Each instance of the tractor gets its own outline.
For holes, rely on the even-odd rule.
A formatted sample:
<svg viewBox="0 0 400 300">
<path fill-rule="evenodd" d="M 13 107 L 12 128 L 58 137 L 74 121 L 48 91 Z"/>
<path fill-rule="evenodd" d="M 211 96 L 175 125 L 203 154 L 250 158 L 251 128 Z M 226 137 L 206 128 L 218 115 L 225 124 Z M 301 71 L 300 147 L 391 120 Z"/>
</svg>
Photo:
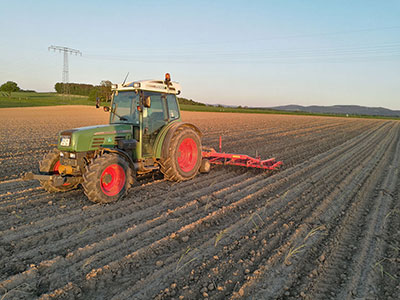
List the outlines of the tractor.
<svg viewBox="0 0 400 300">
<path fill-rule="evenodd" d="M 243 155 L 220 153 L 212 149 L 202 149 L 201 140 L 202 132 L 194 125 L 181 120 L 179 104 L 176 97 L 182 91 L 179 83 L 171 81 L 170 75 L 166 73 L 165 80 L 145 80 L 113 85 L 111 105 L 103 107 L 104 111 L 109 113 L 109 124 L 71 129 L 59 132 L 57 148 L 45 155 L 39 166 L 40 174 L 27 173 L 23 175 L 24 180 L 38 179 L 43 188 L 49 192 L 63 192 L 75 189 L 81 184 L 86 195 L 90 201 L 98 203 L 108 203 L 116 201 L 126 195 L 138 176 L 160 171 L 166 180 L 179 182 L 191 179 L 201 172 L 210 172 L 210 163 L 240 165 L 273 170 L 281 164 L 273 159 L 263 161 Z"/>
</svg>

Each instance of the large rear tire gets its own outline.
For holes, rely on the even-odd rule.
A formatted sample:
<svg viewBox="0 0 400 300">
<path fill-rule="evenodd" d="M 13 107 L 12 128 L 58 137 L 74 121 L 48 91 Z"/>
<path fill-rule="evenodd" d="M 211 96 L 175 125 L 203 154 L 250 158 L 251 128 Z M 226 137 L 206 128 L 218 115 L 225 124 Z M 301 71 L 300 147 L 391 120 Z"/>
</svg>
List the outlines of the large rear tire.
<svg viewBox="0 0 400 300">
<path fill-rule="evenodd" d="M 82 185 L 84 189 L 84 192 L 90 201 L 97 203 L 109 203 L 117 201 L 127 194 L 128 191 L 134 181 L 133 174 L 128 162 L 120 155 L 113 153 L 107 153 L 96 158 L 87 166 L 87 170 L 83 175 L 83 181 Z"/>
<path fill-rule="evenodd" d="M 186 126 L 182 126 L 177 129 L 176 130 L 168 145 L 163 158 L 161 160 L 161 171 L 166 179 L 172 181 L 183 181 L 191 179 L 198 173 L 201 163 L 202 158 L 201 151 L 201 143 L 200 138 L 197 132 L 191 128 Z"/>
<path fill-rule="evenodd" d="M 49 152 L 50 153 L 45 154 L 42 160 L 39 164 L 39 168 L 40 172 L 49 175 L 59 175 L 58 169 L 60 164 L 60 151 L 56 148 Z M 54 186 L 54 183 L 50 180 L 41 180 L 40 183 L 43 188 L 49 192 L 64 192 L 72 190 L 76 188 L 80 184 L 78 183 L 74 184 L 70 183 L 66 183 L 60 186 Z"/>
</svg>

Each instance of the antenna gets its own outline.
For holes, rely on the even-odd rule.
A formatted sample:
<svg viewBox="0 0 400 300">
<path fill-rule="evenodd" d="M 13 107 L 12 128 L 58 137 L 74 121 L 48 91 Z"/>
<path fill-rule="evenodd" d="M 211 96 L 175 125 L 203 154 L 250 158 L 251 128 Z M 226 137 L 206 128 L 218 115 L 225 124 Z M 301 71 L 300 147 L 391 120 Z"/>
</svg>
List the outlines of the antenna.
<svg viewBox="0 0 400 300">
<path fill-rule="evenodd" d="M 55 46 L 51 45 L 53 46 L 48 47 L 49 52 L 51 50 L 62 52 L 64 53 L 64 62 L 63 67 L 62 80 L 64 84 L 63 91 L 64 94 L 69 94 L 69 84 L 68 86 L 69 80 L 69 73 L 68 58 L 68 54 L 73 54 L 82 56 L 82 53 L 78 50 L 65 47 L 61 46 Z"/>
<path fill-rule="evenodd" d="M 124 85 L 128 77 L 129 73 L 130 72 L 128 72 L 122 84 L 122 87 Z"/>
</svg>

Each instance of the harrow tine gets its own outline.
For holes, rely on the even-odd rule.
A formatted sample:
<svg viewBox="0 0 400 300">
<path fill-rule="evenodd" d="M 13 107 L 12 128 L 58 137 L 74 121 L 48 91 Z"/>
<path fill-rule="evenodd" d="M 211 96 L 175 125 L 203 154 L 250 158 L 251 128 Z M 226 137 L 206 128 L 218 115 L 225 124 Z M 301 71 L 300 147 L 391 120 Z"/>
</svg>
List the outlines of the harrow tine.
<svg viewBox="0 0 400 300">
<path fill-rule="evenodd" d="M 262 161 L 260 156 L 258 156 L 258 151 L 256 151 L 256 158 L 251 157 L 247 155 L 238 154 L 234 154 L 222 152 L 222 138 L 223 137 L 219 136 L 219 152 L 217 152 L 212 148 L 203 147 L 202 152 L 202 158 L 208 159 L 211 164 L 228 165 L 234 165 L 246 167 L 251 168 L 256 168 L 270 170 L 274 170 L 283 164 L 281 161 L 278 161 L 274 158 L 270 158 Z"/>
<path fill-rule="evenodd" d="M 224 153 L 216 152 L 214 149 L 209 151 L 202 151 L 203 158 L 208 159 L 211 164 L 228 165 L 234 165 L 246 167 L 251 168 L 256 168 L 270 170 L 274 170 L 279 167 L 283 163 L 280 161 L 276 162 L 275 158 L 271 158 L 266 160 L 262 160 L 259 158 L 254 158 L 247 155 L 236 154 Z"/>
</svg>

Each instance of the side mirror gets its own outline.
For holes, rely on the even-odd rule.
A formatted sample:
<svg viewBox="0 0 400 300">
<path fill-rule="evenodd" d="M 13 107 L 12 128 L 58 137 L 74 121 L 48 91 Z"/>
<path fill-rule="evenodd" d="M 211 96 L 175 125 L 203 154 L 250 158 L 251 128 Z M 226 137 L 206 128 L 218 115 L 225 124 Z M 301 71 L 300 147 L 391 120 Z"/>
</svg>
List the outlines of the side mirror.
<svg viewBox="0 0 400 300">
<path fill-rule="evenodd" d="M 145 96 L 144 103 L 144 107 L 149 108 L 150 108 L 151 104 L 151 98 L 152 97 L 148 96 L 146 98 Z"/>
<path fill-rule="evenodd" d="M 110 111 L 110 107 L 106 106 L 103 107 L 104 112 L 109 112 Z"/>
</svg>

